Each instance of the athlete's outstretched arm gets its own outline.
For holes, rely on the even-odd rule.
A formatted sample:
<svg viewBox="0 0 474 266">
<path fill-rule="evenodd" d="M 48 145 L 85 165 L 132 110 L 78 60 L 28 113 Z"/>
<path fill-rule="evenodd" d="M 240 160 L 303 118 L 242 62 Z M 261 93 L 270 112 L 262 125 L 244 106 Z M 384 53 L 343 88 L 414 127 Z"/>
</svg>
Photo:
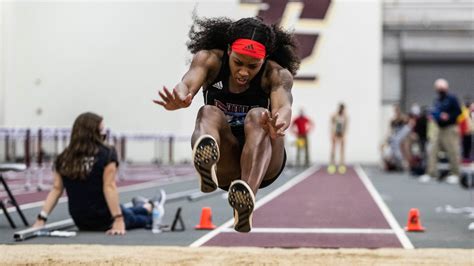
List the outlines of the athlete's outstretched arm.
<svg viewBox="0 0 474 266">
<path fill-rule="evenodd" d="M 271 138 L 274 138 L 284 136 L 286 130 L 291 124 L 291 109 L 293 98 L 291 93 L 291 89 L 293 85 L 293 77 L 287 69 L 281 68 L 279 69 L 273 70 L 270 76 L 271 86 L 270 98 L 271 100 L 271 114 L 268 112 L 262 114 L 263 117 L 267 124 Z"/>
<path fill-rule="evenodd" d="M 162 90 L 158 91 L 161 100 L 154 100 L 152 101 L 168 110 L 175 110 L 188 107 L 191 103 L 193 98 L 208 78 L 210 70 L 219 62 L 219 58 L 213 51 L 203 50 L 196 53 L 193 58 L 190 68 L 185 74 L 182 79 L 174 88 L 171 92 L 164 86 Z"/>
</svg>

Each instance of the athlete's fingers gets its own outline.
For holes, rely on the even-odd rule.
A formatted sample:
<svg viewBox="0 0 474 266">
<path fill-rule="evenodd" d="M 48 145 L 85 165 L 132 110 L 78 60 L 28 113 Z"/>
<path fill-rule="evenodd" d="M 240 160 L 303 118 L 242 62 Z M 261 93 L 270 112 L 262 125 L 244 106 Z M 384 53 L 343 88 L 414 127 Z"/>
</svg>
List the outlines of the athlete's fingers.
<svg viewBox="0 0 474 266">
<path fill-rule="evenodd" d="M 161 91 L 159 91 L 159 94 L 163 101 L 165 102 L 169 102 L 169 100 L 167 96 Z"/>
<path fill-rule="evenodd" d="M 159 94 L 162 99 L 166 101 L 168 101 L 168 97 L 163 93 L 165 92 L 159 91 Z"/>
<path fill-rule="evenodd" d="M 269 121 L 269 119 L 267 111 L 263 111 L 261 114 L 262 121 L 262 125 L 264 125 L 268 123 Z"/>
<path fill-rule="evenodd" d="M 272 118 L 275 122 L 275 124 L 279 116 L 279 113 L 278 112 L 274 114 Z"/>
<path fill-rule="evenodd" d="M 265 110 L 264 112 L 265 114 L 266 120 L 270 122 L 274 120 L 273 119 L 271 112 L 269 110 Z"/>
<path fill-rule="evenodd" d="M 166 87 L 163 87 L 163 89 L 166 95 L 170 101 L 174 100 L 174 98 L 172 94 L 170 92 Z"/>
<path fill-rule="evenodd" d="M 284 120 L 283 122 L 277 123 L 275 123 L 275 129 L 279 130 L 285 126 L 286 124 L 286 123 Z"/>
<path fill-rule="evenodd" d="M 162 89 L 159 91 L 163 91 L 162 92 L 166 90 L 168 90 L 166 86 L 163 85 Z"/>
<path fill-rule="evenodd" d="M 159 94 L 161 90 L 162 92 L 162 89 L 161 89 L 157 89 L 157 93 Z"/>
<path fill-rule="evenodd" d="M 271 130 L 270 133 L 270 137 L 273 139 L 277 139 L 277 138 L 285 136 L 285 134 L 283 130 Z"/>
<path fill-rule="evenodd" d="M 154 103 L 162 106 L 165 107 L 165 102 L 158 100 L 153 100 Z"/>
</svg>

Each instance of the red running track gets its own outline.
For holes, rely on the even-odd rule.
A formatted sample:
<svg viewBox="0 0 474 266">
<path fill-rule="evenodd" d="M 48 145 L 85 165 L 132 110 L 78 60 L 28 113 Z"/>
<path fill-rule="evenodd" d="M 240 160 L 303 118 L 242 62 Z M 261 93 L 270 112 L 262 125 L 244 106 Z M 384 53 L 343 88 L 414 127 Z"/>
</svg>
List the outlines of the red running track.
<svg viewBox="0 0 474 266">
<path fill-rule="evenodd" d="M 330 175 L 324 170 L 317 171 L 259 208 L 255 210 L 253 217 L 253 228 L 250 234 L 235 233 L 232 228 L 224 228 L 216 235 L 203 244 L 207 246 L 241 246 L 274 247 L 309 247 L 332 248 L 380 248 L 384 247 L 401 248 L 402 245 L 393 231 L 373 198 L 353 168 L 349 167 L 347 173 L 343 175 L 338 174 Z"/>
</svg>

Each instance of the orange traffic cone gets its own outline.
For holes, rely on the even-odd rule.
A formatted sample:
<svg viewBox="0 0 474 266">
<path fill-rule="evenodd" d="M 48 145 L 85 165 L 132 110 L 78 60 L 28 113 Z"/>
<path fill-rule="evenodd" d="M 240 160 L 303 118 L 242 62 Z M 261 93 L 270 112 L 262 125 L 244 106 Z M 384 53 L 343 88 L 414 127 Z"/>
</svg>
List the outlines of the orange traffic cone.
<svg viewBox="0 0 474 266">
<path fill-rule="evenodd" d="M 417 232 L 423 232 L 425 229 L 421 224 L 420 216 L 419 211 L 417 208 L 412 208 L 411 210 L 410 208 L 409 215 L 407 225 L 405 228 L 406 231 Z"/>
<path fill-rule="evenodd" d="M 212 222 L 212 212 L 210 207 L 203 207 L 202 210 L 200 222 L 199 224 L 195 226 L 195 229 L 202 230 L 211 230 L 216 228 L 216 227 Z"/>
</svg>

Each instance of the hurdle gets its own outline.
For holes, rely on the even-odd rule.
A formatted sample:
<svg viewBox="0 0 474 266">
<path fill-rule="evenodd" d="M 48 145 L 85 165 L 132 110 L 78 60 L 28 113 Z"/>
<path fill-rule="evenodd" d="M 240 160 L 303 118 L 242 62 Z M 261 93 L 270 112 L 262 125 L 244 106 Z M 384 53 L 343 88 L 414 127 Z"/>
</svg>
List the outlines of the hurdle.
<svg viewBox="0 0 474 266">
<path fill-rule="evenodd" d="M 26 170 L 21 174 L 16 174 L 12 173 L 4 177 L 8 180 L 10 176 L 20 176 L 23 178 L 12 184 L 10 188 L 14 192 L 35 190 L 39 192 L 51 189 L 51 177 L 46 173 L 57 155 L 67 146 L 70 140 L 71 128 L 67 127 L 0 127 L 0 139 L 5 142 L 4 149 L 4 160 L 11 163 L 21 161 L 26 165 Z M 132 171 L 131 166 L 136 164 L 132 160 L 128 160 L 130 156 L 128 147 L 143 142 L 151 142 L 152 152 L 150 155 L 151 161 L 145 162 L 159 167 L 155 168 L 162 174 L 171 176 L 175 176 L 175 150 L 178 142 L 183 143 L 189 141 L 190 136 L 186 135 L 177 135 L 167 132 L 142 132 L 138 131 L 126 132 L 117 132 L 107 128 L 107 137 L 106 142 L 116 148 L 121 166 L 118 171 L 119 180 L 128 180 L 128 170 Z M 184 158 L 183 162 L 187 165 L 188 160 Z M 142 167 L 139 161 L 135 166 Z M 136 149 L 129 149 L 135 152 Z M 155 170 L 150 168 L 151 171 Z"/>
<path fill-rule="evenodd" d="M 39 228 L 31 228 L 15 232 L 13 237 L 15 241 L 23 241 L 37 236 L 41 234 L 42 232 L 47 231 L 62 230 L 70 228 L 75 227 L 75 225 L 72 219 L 67 219 L 65 220 L 51 223 Z"/>
<path fill-rule="evenodd" d="M 5 180 L 4 181 L 3 173 L 9 171 L 23 171 L 26 169 L 25 165 L 19 164 L 0 164 L 0 182 L 3 186 L 5 190 L 7 193 L 8 198 L 11 204 L 15 207 L 23 222 L 25 226 L 29 225 L 14 196 Z M 12 228 L 16 228 L 15 224 L 11 218 L 6 207 L 6 202 L 2 201 L 0 201 L 0 206 L 4 213 Z"/>
<path fill-rule="evenodd" d="M 173 165 L 175 163 L 174 148 L 176 142 L 189 141 L 190 137 L 189 135 L 184 136 L 176 135 L 168 133 L 161 133 L 139 132 L 116 132 L 111 134 L 114 146 L 115 145 L 120 156 L 120 161 L 125 163 L 128 158 L 127 155 L 127 146 L 131 141 L 142 142 L 154 142 L 154 147 L 153 162 L 157 164 L 163 163 L 163 159 L 160 159 L 159 151 L 161 146 L 166 147 L 167 151 L 166 157 L 166 161 L 169 165 Z"/>
<path fill-rule="evenodd" d="M 24 147 L 22 159 L 28 168 L 36 164 L 41 167 L 45 161 L 45 154 L 51 154 L 53 158 L 59 154 L 61 150 L 67 146 L 71 132 L 71 128 L 67 127 L 0 127 L 0 136 L 5 143 L 4 151 L 5 157 L 5 161 L 10 162 L 17 160 L 17 142 L 20 141 Z M 153 161 L 160 162 L 164 159 L 169 164 L 174 164 L 175 160 L 174 147 L 177 142 L 189 142 L 190 135 L 177 135 L 167 132 L 129 132 L 113 131 L 107 128 L 107 135 L 106 142 L 116 147 L 121 161 L 127 160 L 127 150 L 126 146 L 132 141 L 142 142 L 146 141 L 150 141 L 154 142 L 154 156 Z M 46 145 L 52 150 L 48 153 L 45 152 L 45 145 L 50 143 L 51 141 L 53 145 Z M 159 148 L 166 148 L 166 154 L 159 155 Z"/>
</svg>

